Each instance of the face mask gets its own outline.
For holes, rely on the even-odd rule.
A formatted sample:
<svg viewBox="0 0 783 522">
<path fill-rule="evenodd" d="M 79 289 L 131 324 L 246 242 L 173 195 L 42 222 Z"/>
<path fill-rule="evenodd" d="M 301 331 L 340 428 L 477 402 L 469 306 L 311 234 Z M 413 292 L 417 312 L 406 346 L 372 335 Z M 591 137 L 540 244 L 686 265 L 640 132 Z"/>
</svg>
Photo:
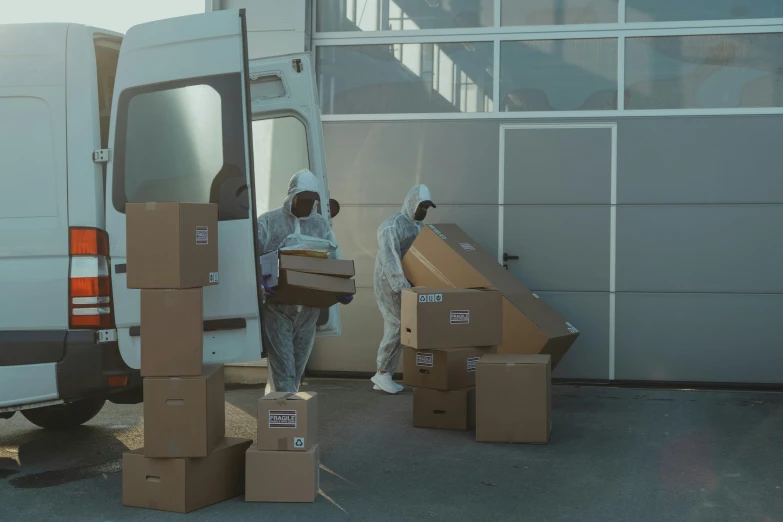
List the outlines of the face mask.
<svg viewBox="0 0 783 522">
<path fill-rule="evenodd" d="M 422 205 L 419 205 L 414 215 L 414 220 L 417 221 L 422 221 L 426 218 L 427 214 L 428 208 Z"/>
<path fill-rule="evenodd" d="M 301 198 L 297 196 L 292 203 L 291 212 L 295 217 L 300 218 L 304 218 L 309 216 L 316 207 L 317 200 L 306 198 Z"/>
</svg>

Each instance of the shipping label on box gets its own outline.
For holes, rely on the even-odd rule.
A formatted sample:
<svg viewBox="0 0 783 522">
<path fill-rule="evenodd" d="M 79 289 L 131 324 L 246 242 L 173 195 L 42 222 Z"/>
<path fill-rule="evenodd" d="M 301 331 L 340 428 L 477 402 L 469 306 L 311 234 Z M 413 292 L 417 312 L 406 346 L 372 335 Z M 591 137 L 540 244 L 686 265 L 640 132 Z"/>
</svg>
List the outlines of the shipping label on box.
<svg viewBox="0 0 783 522">
<path fill-rule="evenodd" d="M 502 298 L 500 292 L 489 290 L 454 289 L 435 289 L 418 287 L 404 290 L 401 299 L 401 341 L 403 345 L 421 349 L 433 349 L 455 347 L 494 346 L 502 341 Z"/>
<path fill-rule="evenodd" d="M 258 450 L 281 451 L 305 451 L 317 442 L 318 410 L 317 394 L 305 392 L 292 393 L 274 392 L 262 397 L 258 402 L 258 442 L 257 446 Z"/>
<path fill-rule="evenodd" d="M 450 390 L 470 387 L 475 384 L 475 370 L 477 360 L 485 354 L 495 352 L 495 347 L 446 348 L 434 350 L 418 350 L 411 347 L 405 347 L 403 355 L 403 384 L 417 388 L 421 387 L 442 390 Z"/>
</svg>

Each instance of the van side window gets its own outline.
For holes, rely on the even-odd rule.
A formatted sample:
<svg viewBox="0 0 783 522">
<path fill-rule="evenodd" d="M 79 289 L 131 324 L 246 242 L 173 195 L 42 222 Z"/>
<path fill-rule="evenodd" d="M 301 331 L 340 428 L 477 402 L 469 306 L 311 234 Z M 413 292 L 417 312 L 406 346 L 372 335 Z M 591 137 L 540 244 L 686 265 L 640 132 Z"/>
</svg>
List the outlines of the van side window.
<svg viewBox="0 0 783 522">
<path fill-rule="evenodd" d="M 101 148 L 108 148 L 108 140 L 110 124 L 110 117 L 112 106 L 112 100 L 121 40 L 115 38 L 103 37 L 98 37 L 95 41 L 95 48 L 97 69 L 98 97 L 100 121 Z"/>
<path fill-rule="evenodd" d="M 248 219 L 249 210 L 246 180 L 245 136 L 241 78 L 238 73 L 155 84 L 124 90 L 119 96 L 113 163 L 113 204 L 118 211 L 124 212 L 125 203 L 164 202 L 218 203 L 220 220 Z"/>
</svg>

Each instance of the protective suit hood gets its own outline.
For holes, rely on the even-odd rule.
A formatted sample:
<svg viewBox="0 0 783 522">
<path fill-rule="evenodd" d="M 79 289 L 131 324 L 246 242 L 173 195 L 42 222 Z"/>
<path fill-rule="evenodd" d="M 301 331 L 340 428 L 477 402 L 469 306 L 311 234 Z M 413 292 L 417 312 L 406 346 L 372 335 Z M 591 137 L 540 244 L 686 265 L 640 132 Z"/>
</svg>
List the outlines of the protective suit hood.
<svg viewBox="0 0 783 522">
<path fill-rule="evenodd" d="M 303 169 L 292 176 L 289 182 L 288 193 L 285 199 L 282 207 L 287 214 L 293 215 L 291 211 L 292 202 L 295 195 L 304 192 L 315 192 L 320 194 L 320 187 L 316 177 L 309 169 Z"/>
<path fill-rule="evenodd" d="M 431 196 L 430 191 L 426 185 L 420 184 L 411 188 L 404 201 L 402 209 L 402 214 L 413 222 L 414 216 L 419 205 L 421 203 L 425 201 L 431 201 Z"/>
</svg>

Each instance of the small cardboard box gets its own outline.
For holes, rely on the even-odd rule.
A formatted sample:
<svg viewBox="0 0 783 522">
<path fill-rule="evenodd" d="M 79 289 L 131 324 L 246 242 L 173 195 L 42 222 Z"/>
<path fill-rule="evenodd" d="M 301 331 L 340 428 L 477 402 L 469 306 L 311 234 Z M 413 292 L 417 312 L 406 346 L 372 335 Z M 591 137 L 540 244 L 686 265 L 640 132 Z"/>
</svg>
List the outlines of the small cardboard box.
<svg viewBox="0 0 783 522">
<path fill-rule="evenodd" d="M 306 451 L 317 442 L 318 420 L 318 398 L 316 393 L 302 392 L 293 393 L 279 392 L 273 392 L 259 399 L 258 404 L 258 442 L 256 446 L 258 450 L 279 451 Z"/>
<path fill-rule="evenodd" d="M 205 366 L 203 375 L 196 377 L 165 377 L 145 378 L 143 382 L 144 400 L 144 456 L 154 458 L 166 458 L 187 457 L 198 458 L 208 456 L 223 438 L 225 434 L 224 374 L 222 365 Z"/>
<path fill-rule="evenodd" d="M 127 287 L 142 289 L 181 289 L 202 287 L 218 284 L 218 208 L 216 204 L 170 203 L 126 203 L 126 223 Z"/>
<path fill-rule="evenodd" d="M 492 347 L 477 347 L 445 348 L 434 350 L 418 350 L 411 347 L 405 347 L 403 355 L 403 383 L 408 386 L 434 389 L 445 391 L 475 386 L 476 366 L 480 358 L 487 353 L 494 353 L 496 349 Z"/>
<path fill-rule="evenodd" d="M 315 444 L 306 451 L 299 452 L 259 450 L 256 446 L 252 446 L 246 451 L 245 502 L 314 502 L 319 490 L 319 445 Z"/>
<path fill-rule="evenodd" d="M 401 341 L 403 345 L 419 349 L 434 349 L 452 347 L 495 346 L 502 342 L 502 297 L 499 292 L 491 290 L 456 289 L 452 288 L 438 289 L 417 287 L 403 290 L 401 298 Z"/>
<path fill-rule="evenodd" d="M 490 354 L 482 357 L 478 364 L 476 383 L 476 441 L 482 442 L 533 443 L 548 443 L 551 430 L 551 368 L 550 355 Z"/>
<path fill-rule="evenodd" d="M 475 427 L 476 410 L 475 405 L 475 387 L 456 390 L 444 391 L 421 388 L 414 388 L 413 405 L 413 427 L 458 430 L 468 430 Z"/>
<path fill-rule="evenodd" d="M 144 449 L 123 453 L 122 491 L 122 501 L 125 506 L 145 508 L 182 513 L 187 513 L 241 495 L 244 490 L 245 468 L 245 452 L 253 442 L 247 439 L 225 438 L 208 457 L 199 459 L 176 458 L 172 459 L 156 459 L 144 457 Z"/>
<path fill-rule="evenodd" d="M 454 224 L 426 225 L 401 262 L 407 279 L 415 286 L 438 288 L 444 287 L 463 288 L 489 288 L 499 290 L 503 295 L 503 341 L 498 347 L 498 353 L 550 354 L 554 369 L 579 335 L 579 331 L 499 264 L 496 258 L 479 247 L 467 234 Z"/>
<path fill-rule="evenodd" d="M 350 260 L 327 259 L 307 256 L 286 254 L 285 251 L 274 251 L 263 255 L 260 259 L 262 276 L 269 287 L 275 289 L 276 296 L 268 298 L 269 302 L 310 306 L 320 308 L 327 308 L 337 303 L 337 297 L 343 295 L 354 295 L 356 291 L 355 282 L 351 279 L 355 274 L 354 262 Z"/>
<path fill-rule="evenodd" d="M 203 297 L 201 288 L 180 290 L 157 290 L 149 289 L 141 290 L 141 377 L 200 376 L 202 372 L 203 346 Z"/>
</svg>

